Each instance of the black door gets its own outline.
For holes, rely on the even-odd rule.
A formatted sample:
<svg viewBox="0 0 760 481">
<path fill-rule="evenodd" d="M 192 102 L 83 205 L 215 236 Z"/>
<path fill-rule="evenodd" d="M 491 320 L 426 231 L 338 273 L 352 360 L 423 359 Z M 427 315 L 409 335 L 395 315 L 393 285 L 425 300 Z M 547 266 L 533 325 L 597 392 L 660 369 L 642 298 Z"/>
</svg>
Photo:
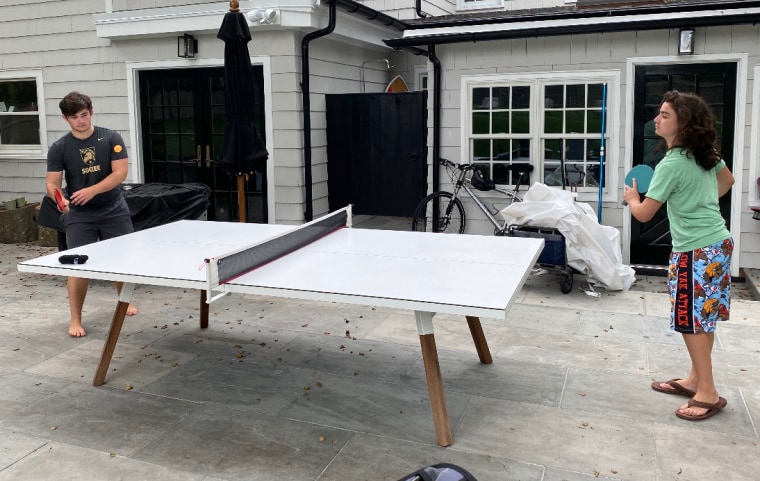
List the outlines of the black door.
<svg viewBox="0 0 760 481">
<path fill-rule="evenodd" d="M 426 91 L 418 92 L 366 94 L 326 94 L 328 177 L 328 199 L 331 212 L 352 203 L 352 211 L 357 214 L 411 217 L 415 207 L 426 194 L 426 154 L 427 126 Z"/>
<path fill-rule="evenodd" d="M 224 104 L 224 75 L 222 67 L 208 68 L 144 71 L 139 73 L 143 164 L 146 182 L 177 184 L 188 183 L 204 183 L 212 189 L 211 204 L 207 213 L 208 220 L 225 221 L 238 221 L 238 204 L 237 177 L 229 175 L 213 162 L 221 148 L 226 122 Z M 245 182 L 246 222 L 267 223 L 266 174 L 264 170 L 248 177 Z M 263 70 L 261 66 L 254 66 L 254 74 L 258 92 L 262 92 Z M 256 120 L 259 130 L 263 135 L 264 104 L 260 101 Z"/>
<path fill-rule="evenodd" d="M 664 141 L 654 133 L 653 119 L 658 115 L 662 94 L 671 90 L 696 93 L 705 99 L 712 108 L 715 115 L 721 153 L 729 168 L 733 169 L 733 151 L 735 120 L 736 63 L 710 63 L 657 66 L 637 66 L 635 72 L 634 111 L 633 166 L 646 164 L 654 168 L 663 157 L 666 150 Z M 641 223 L 632 217 L 631 242 L 631 264 L 659 266 L 667 264 L 672 245 L 665 204 L 650 222 Z M 730 218 L 730 195 L 724 195 L 720 201 L 721 211 L 728 225 Z"/>
</svg>

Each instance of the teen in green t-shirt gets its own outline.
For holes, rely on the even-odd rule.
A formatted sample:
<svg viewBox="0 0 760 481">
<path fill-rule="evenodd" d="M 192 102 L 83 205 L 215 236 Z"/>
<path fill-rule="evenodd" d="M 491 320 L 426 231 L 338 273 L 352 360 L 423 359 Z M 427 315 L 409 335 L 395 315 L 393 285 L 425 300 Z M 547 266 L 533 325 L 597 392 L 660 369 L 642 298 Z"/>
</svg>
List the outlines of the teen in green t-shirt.
<svg viewBox="0 0 760 481">
<path fill-rule="evenodd" d="M 648 222 L 666 202 L 673 247 L 670 257 L 668 281 L 671 305 L 671 329 L 682 334 L 691 359 L 691 370 L 686 378 L 652 383 L 652 388 L 657 391 L 691 397 L 675 413 L 679 418 L 694 421 L 710 418 L 726 406 L 726 400 L 720 397 L 714 384 L 711 355 L 717 321 L 728 320 L 730 306 L 731 264 L 733 241 L 719 210 L 719 198 L 729 191 L 734 182 L 733 174 L 718 154 L 713 114 L 704 100 L 697 95 L 671 91 L 664 95 L 659 114 L 654 120 L 656 133 L 667 142 L 668 152 L 656 167 L 650 186 L 642 202 L 634 179 L 632 187 L 625 187 L 624 195 L 634 217 L 641 222 Z"/>
</svg>

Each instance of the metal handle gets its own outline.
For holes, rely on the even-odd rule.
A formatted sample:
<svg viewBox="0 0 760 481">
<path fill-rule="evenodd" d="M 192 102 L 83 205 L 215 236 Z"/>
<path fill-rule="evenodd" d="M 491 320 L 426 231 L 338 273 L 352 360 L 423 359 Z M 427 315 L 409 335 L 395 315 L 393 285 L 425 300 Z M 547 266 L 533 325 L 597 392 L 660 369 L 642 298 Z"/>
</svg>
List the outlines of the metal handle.
<svg viewBox="0 0 760 481">
<path fill-rule="evenodd" d="M 196 147 L 196 158 L 194 159 L 197 163 L 197 167 L 201 167 L 202 158 L 201 155 L 201 146 L 199 143 Z"/>
<path fill-rule="evenodd" d="M 212 159 L 211 158 L 211 149 L 210 145 L 207 145 L 206 148 L 206 166 L 209 167 L 211 166 Z"/>
</svg>

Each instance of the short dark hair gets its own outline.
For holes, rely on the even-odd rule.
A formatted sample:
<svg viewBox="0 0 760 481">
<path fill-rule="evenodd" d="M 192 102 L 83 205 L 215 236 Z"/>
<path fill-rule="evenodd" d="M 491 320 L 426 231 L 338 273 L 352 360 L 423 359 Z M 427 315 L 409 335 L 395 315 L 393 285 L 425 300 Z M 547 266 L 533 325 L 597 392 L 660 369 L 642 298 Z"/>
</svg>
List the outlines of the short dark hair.
<svg viewBox="0 0 760 481">
<path fill-rule="evenodd" d="M 66 95 L 59 103 L 59 107 L 63 115 L 68 116 L 75 115 L 82 110 L 85 109 L 91 112 L 93 110 L 92 101 L 90 97 L 77 91 L 73 91 Z"/>
</svg>

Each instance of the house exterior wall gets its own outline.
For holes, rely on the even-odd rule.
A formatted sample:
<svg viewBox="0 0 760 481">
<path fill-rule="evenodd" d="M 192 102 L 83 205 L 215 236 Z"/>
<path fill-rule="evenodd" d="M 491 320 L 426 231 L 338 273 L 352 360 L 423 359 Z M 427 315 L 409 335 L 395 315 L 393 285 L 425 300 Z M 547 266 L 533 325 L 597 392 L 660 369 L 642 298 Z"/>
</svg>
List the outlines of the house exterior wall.
<svg viewBox="0 0 760 481">
<path fill-rule="evenodd" d="M 19 1 L 18 5 L 0 5 L 0 77 L 15 72 L 38 73 L 42 83 L 44 118 L 42 146 L 40 152 L 19 154 L 0 153 L 0 199 L 24 196 L 31 201 L 40 201 L 45 194 L 46 152 L 49 145 L 68 131 L 68 126 L 60 116 L 58 102 L 68 91 L 79 90 L 91 96 L 94 104 L 94 123 L 120 131 L 125 140 L 130 157 L 130 170 L 127 182 L 142 182 L 144 178 L 139 140 L 137 74 L 142 69 L 180 68 L 223 66 L 223 42 L 216 38 L 216 30 L 195 34 L 199 44 L 197 59 L 178 60 L 176 33 L 109 40 L 96 36 L 93 14 L 104 13 L 108 3 L 101 0 L 73 0 L 44 2 L 45 8 L 31 8 Z M 304 221 L 304 143 L 301 84 L 301 42 L 305 33 L 296 29 L 253 30 L 255 38 L 249 45 L 251 57 L 267 61 L 269 69 L 264 81 L 269 89 L 266 108 L 269 116 L 268 148 L 272 165 L 269 174 L 270 222 L 299 224 Z M 362 64 L 368 60 L 388 58 L 391 65 L 406 66 L 406 55 L 384 48 L 370 47 L 324 37 L 310 43 L 310 72 L 312 144 L 313 214 L 317 216 L 328 212 L 324 93 L 361 92 Z M 392 76 L 382 62 L 368 62 L 364 66 L 366 92 L 382 91 Z M 114 0 L 113 9 L 131 10 L 171 6 L 165 2 Z M 205 2 L 176 1 L 170 5 L 209 4 Z"/>
<path fill-rule="evenodd" d="M 97 0 L 69 0 L 65 2 L 58 1 L 24 2 L 4 2 L 0 8 L 0 75 L 13 76 L 15 72 L 24 76 L 34 73 L 40 74 L 43 82 L 44 99 L 39 99 L 40 109 L 45 113 L 43 122 L 48 128 L 41 133 L 42 150 L 34 153 L 12 154 L 0 152 L 0 194 L 3 198 L 25 195 L 28 201 L 40 201 L 44 193 L 44 179 L 46 171 L 45 155 L 48 145 L 66 131 L 67 124 L 59 117 L 58 100 L 70 90 L 79 89 L 93 96 L 96 110 L 103 112 L 97 116 L 97 122 L 126 134 L 125 89 L 113 89 L 114 80 L 124 79 L 124 65 L 109 48 L 109 42 L 93 35 L 92 14 L 103 11 L 104 2 Z"/>
<path fill-rule="evenodd" d="M 681 62 L 738 62 L 736 134 L 734 149 L 734 172 L 737 182 L 732 191 L 732 230 L 737 246 L 738 267 L 760 268 L 760 222 L 752 219 L 749 207 L 760 205 L 760 195 L 754 181 L 760 174 L 760 165 L 757 129 L 759 109 L 753 109 L 753 91 L 758 102 L 755 76 L 760 70 L 760 50 L 757 27 L 750 25 L 698 28 L 695 55 L 682 57 L 677 54 L 678 29 L 549 37 L 438 45 L 435 51 L 442 64 L 442 80 L 441 157 L 464 162 L 466 138 L 463 129 L 463 80 L 469 76 L 529 73 L 533 76 L 589 71 L 610 71 L 619 73 L 620 83 L 607 94 L 610 106 L 619 105 L 619 112 L 609 112 L 619 117 L 610 138 L 615 141 L 614 150 L 608 150 L 605 163 L 615 187 L 605 194 L 603 204 L 603 223 L 622 229 L 624 244 L 630 237 L 630 216 L 620 204 L 624 174 L 632 165 L 632 95 L 633 69 L 637 64 L 677 64 Z M 465 201 L 469 234 L 490 234 L 494 229 L 471 201 Z M 597 192 L 580 192 L 578 199 L 597 210 Z M 448 179 L 441 174 L 442 189 L 446 191 Z M 627 246 L 623 245 L 624 256 L 627 256 Z"/>
</svg>

